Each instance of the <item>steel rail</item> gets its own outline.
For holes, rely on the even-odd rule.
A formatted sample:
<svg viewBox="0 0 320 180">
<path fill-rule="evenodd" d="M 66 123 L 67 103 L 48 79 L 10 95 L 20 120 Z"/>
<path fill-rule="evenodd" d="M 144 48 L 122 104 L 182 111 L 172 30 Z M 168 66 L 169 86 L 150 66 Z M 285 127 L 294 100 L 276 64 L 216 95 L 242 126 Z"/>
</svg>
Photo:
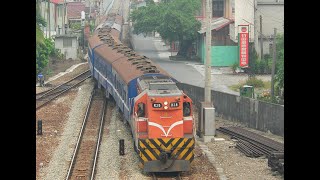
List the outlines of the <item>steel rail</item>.
<svg viewBox="0 0 320 180">
<path fill-rule="evenodd" d="M 97 146 L 96 147 L 94 159 L 92 171 L 91 176 L 91 178 L 89 179 L 94 180 L 95 171 L 98 155 L 98 153 L 101 141 L 101 136 L 103 128 L 104 121 L 105 111 L 106 103 L 106 99 L 104 99 L 103 109 L 101 119 L 102 117 L 100 124 L 98 138 Z"/>
<path fill-rule="evenodd" d="M 91 70 L 88 70 L 71 79 L 55 87 L 48 90 L 48 91 L 38 98 L 35 99 L 38 100 L 45 97 L 46 96 L 53 91 L 59 88 L 64 85 L 65 85 L 70 82 L 78 78 L 89 71 Z"/>
<path fill-rule="evenodd" d="M 36 110 L 40 109 L 42 107 L 50 102 L 54 99 L 67 91 L 72 88 L 84 81 L 90 77 L 92 76 L 90 75 L 84 78 L 84 79 L 73 85 L 62 91 L 58 94 L 50 98 L 45 102 L 42 104 L 36 107 Z"/>
<path fill-rule="evenodd" d="M 74 161 L 79 149 L 79 145 L 82 138 L 84 128 L 87 121 L 89 109 L 90 109 L 92 103 L 92 99 L 94 94 L 94 90 L 93 90 L 90 97 L 88 106 L 87 107 L 85 115 L 81 128 L 77 142 L 74 152 L 72 156 L 71 162 L 70 164 L 66 178 L 66 180 L 69 180 L 74 164 L 75 161 Z"/>
<path fill-rule="evenodd" d="M 225 133 L 238 139 L 237 148 L 248 156 L 259 156 L 264 155 L 268 156 L 274 151 L 280 151 L 284 148 L 281 148 L 282 144 L 275 141 L 262 136 L 252 132 L 248 131 L 244 129 L 240 129 L 240 127 L 221 127 L 217 130 L 224 133 Z"/>
</svg>

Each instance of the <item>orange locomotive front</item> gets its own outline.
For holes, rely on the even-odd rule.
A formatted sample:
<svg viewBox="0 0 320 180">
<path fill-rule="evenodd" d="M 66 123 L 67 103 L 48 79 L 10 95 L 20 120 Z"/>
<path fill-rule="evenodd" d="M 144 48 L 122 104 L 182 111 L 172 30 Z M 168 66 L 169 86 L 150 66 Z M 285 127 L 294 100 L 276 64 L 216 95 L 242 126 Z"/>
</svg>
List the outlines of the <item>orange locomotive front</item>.
<svg viewBox="0 0 320 180">
<path fill-rule="evenodd" d="M 190 164 L 194 157 L 194 148 L 195 144 L 194 137 L 194 120 L 192 112 L 192 100 L 180 90 L 170 78 L 165 76 L 142 76 L 137 81 L 138 96 L 136 96 L 134 100 L 133 123 L 133 132 L 136 152 L 138 152 L 140 161 L 140 167 L 146 172 L 169 172 L 190 171 Z"/>
</svg>

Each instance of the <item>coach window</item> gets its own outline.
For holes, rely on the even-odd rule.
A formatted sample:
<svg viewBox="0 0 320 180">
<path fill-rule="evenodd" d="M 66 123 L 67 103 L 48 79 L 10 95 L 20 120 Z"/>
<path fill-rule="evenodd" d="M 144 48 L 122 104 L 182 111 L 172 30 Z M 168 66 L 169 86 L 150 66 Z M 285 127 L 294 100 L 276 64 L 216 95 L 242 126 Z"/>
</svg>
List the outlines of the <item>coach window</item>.
<svg viewBox="0 0 320 180">
<path fill-rule="evenodd" d="M 138 106 L 137 113 L 138 117 L 145 117 L 145 104 L 143 103 L 139 103 Z"/>
</svg>

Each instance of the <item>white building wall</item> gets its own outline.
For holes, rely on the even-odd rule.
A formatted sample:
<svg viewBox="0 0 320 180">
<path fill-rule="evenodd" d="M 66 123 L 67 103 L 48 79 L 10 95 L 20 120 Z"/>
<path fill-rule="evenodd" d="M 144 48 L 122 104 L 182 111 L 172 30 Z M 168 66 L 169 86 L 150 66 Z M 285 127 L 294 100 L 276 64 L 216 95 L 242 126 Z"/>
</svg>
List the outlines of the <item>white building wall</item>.
<svg viewBox="0 0 320 180">
<path fill-rule="evenodd" d="M 269 3 L 282 2 L 283 4 L 284 0 L 257 0 L 259 4 L 260 2 L 263 3 Z"/>
<path fill-rule="evenodd" d="M 78 41 L 77 38 L 72 38 L 72 46 L 70 47 L 63 47 L 63 38 L 56 38 L 55 41 L 55 47 L 56 49 L 60 49 L 62 54 L 65 54 L 67 60 L 68 59 L 70 58 L 76 60 L 77 58 Z"/>
<path fill-rule="evenodd" d="M 49 28 L 48 11 L 48 2 L 41 2 L 40 9 L 41 7 L 41 14 L 42 16 L 45 20 L 47 24 L 47 26 L 43 28 L 44 35 L 45 37 L 49 37 Z M 52 3 L 50 3 L 50 26 L 51 36 L 56 34 L 55 30 L 55 26 L 53 25 L 55 25 L 54 14 L 54 6 L 56 6 Z"/>
<path fill-rule="evenodd" d="M 259 32 L 260 30 L 260 14 L 262 17 L 262 30 L 263 34 L 268 36 L 273 34 L 274 32 L 274 28 L 277 28 L 277 32 L 282 33 L 283 33 L 284 29 L 283 27 L 284 19 L 284 5 L 258 5 L 257 17 L 257 21 L 259 28 Z"/>
<path fill-rule="evenodd" d="M 61 28 L 60 30 L 60 34 L 62 34 L 62 28 L 64 26 L 63 19 L 64 12 L 62 11 L 64 10 L 63 5 L 58 5 L 56 10 L 57 12 L 56 16 L 57 18 L 57 23 L 56 30 L 58 35 L 58 27 L 59 27 Z"/>
<path fill-rule="evenodd" d="M 257 15 L 257 25 L 259 33 L 260 31 L 260 14 L 262 17 L 262 33 L 266 38 L 263 39 L 263 54 L 269 54 L 270 50 L 269 48 L 273 41 L 272 36 L 274 33 L 274 28 L 277 28 L 277 34 L 283 34 L 284 32 L 284 5 L 283 3 L 277 4 L 259 4 L 260 1 L 258 1 L 258 5 L 257 7 L 258 9 L 256 13 Z M 260 35 L 259 37 L 259 49 L 257 49 L 258 54 L 260 55 Z M 262 1 L 265 2 L 266 0 Z M 275 0 L 272 1 L 275 2 Z"/>
<path fill-rule="evenodd" d="M 234 41 L 234 42 L 238 42 L 237 38 L 238 34 L 238 25 L 249 25 L 249 42 L 254 42 L 254 0 L 232 0 L 230 1 L 231 11 L 231 18 L 235 19 L 234 20 L 234 24 L 232 25 L 230 25 L 230 39 Z M 234 9 L 234 12 L 232 12 L 232 9 Z"/>
</svg>

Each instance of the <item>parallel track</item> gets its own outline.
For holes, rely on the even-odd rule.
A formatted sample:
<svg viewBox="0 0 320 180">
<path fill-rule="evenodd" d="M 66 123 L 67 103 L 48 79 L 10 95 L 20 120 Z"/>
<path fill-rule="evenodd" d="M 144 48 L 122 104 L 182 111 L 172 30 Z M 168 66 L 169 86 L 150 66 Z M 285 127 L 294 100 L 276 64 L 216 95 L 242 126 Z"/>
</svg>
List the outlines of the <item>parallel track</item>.
<svg viewBox="0 0 320 180">
<path fill-rule="evenodd" d="M 239 127 L 221 127 L 217 130 L 228 135 L 232 136 L 238 140 L 237 145 L 236 147 L 247 156 L 250 157 L 259 157 L 265 155 L 265 156 L 269 156 L 274 152 L 283 152 L 284 150 L 284 146 L 283 144 L 257 134 L 244 129 Z"/>
<path fill-rule="evenodd" d="M 48 90 L 43 93 L 40 93 L 36 95 L 36 108 L 37 110 L 47 104 L 60 95 L 66 92 L 70 89 L 74 87 L 84 81 L 90 77 L 91 77 L 90 70 L 88 70 L 84 72 L 68 81 L 60 85 Z"/>
<path fill-rule="evenodd" d="M 100 145 L 103 126 L 106 107 L 106 100 L 103 93 L 99 90 L 94 90 L 91 95 L 89 104 L 88 104 L 86 112 L 81 129 L 79 134 L 78 139 L 72 158 L 68 171 L 66 178 L 66 180 L 87 179 L 93 180 L 95 175 L 95 171 L 99 149 Z"/>
</svg>

